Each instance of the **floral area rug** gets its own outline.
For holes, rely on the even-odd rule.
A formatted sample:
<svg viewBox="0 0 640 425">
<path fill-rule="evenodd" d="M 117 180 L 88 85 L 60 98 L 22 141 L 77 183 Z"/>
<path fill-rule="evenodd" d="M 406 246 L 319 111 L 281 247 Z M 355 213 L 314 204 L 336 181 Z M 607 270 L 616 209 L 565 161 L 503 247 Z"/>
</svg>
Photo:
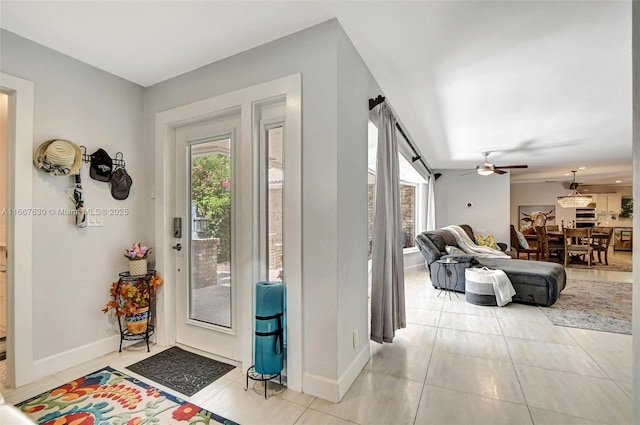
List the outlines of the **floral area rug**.
<svg viewBox="0 0 640 425">
<path fill-rule="evenodd" d="M 236 423 L 165 392 L 110 367 L 106 367 L 95 372 L 74 380 L 57 388 L 15 405 L 38 424 L 52 425 L 71 424 L 75 425 L 112 424 L 132 425 L 151 424 L 192 424 L 190 425 L 218 423 L 232 425 Z"/>
<path fill-rule="evenodd" d="M 550 307 L 541 308 L 542 312 L 549 318 L 554 325 L 626 334 L 631 334 L 632 302 L 632 284 L 623 282 L 606 282 L 590 280 L 569 280 L 566 287 L 560 294 L 556 303 Z"/>
</svg>

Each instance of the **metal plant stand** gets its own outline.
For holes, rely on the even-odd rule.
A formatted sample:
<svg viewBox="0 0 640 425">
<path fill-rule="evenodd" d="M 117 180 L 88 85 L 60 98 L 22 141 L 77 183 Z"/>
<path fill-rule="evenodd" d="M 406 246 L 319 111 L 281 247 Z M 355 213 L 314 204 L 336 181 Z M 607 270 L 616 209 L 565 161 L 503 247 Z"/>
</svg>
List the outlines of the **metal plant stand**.
<svg viewBox="0 0 640 425">
<path fill-rule="evenodd" d="M 147 318 L 147 325 L 145 333 L 136 334 L 132 333 L 125 327 L 123 328 L 121 316 L 117 316 L 120 333 L 120 345 L 119 352 L 122 352 L 123 341 L 135 341 L 146 340 L 147 350 L 150 353 L 149 340 L 150 336 L 154 334 L 155 330 L 154 326 L 151 323 L 152 310 L 151 295 L 150 280 L 156 274 L 155 270 L 148 270 L 146 275 L 131 275 L 128 271 L 119 273 L 118 289 L 121 284 L 132 282 L 136 282 L 144 279 L 147 286 L 147 291 L 149 298 L 149 308 Z"/>
<path fill-rule="evenodd" d="M 245 386 L 244 390 L 247 391 L 248 389 L 248 383 L 249 379 L 256 381 L 262 381 L 264 386 L 264 396 L 267 400 L 267 382 L 279 376 L 279 384 L 282 385 L 282 377 L 281 373 L 273 374 L 262 374 L 258 373 L 255 369 L 255 364 L 249 368 L 247 372 Z"/>
</svg>

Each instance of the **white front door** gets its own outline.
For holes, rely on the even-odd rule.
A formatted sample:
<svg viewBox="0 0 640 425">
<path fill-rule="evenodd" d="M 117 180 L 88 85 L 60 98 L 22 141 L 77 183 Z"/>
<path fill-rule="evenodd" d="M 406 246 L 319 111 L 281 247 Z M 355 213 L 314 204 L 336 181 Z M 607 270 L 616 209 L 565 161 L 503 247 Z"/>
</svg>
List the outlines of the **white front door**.
<svg viewBox="0 0 640 425">
<path fill-rule="evenodd" d="M 159 205 L 156 211 L 156 255 L 158 271 L 164 274 L 166 282 L 157 299 L 158 328 L 157 337 L 160 344 L 182 343 L 214 354 L 241 361 L 244 371 L 253 364 L 254 285 L 267 278 L 286 281 L 287 340 L 286 361 L 288 386 L 298 391 L 302 390 L 302 281 L 301 102 L 301 75 L 293 75 L 160 112 L 156 116 L 156 189 L 153 194 Z M 174 217 L 182 218 L 180 237 L 174 237 Z M 170 249 L 179 243 L 183 250 Z M 210 259 L 215 251 L 215 262 Z"/>
<path fill-rule="evenodd" d="M 241 178 L 250 168 L 251 157 L 243 153 L 242 138 L 240 132 L 240 109 L 235 109 L 201 122 L 177 128 L 175 149 L 176 171 L 176 207 L 175 216 L 182 219 L 182 250 L 177 252 L 176 313 L 176 338 L 177 342 L 234 360 L 242 361 L 242 317 L 239 301 L 239 289 L 252 283 L 251 269 L 239 267 L 244 253 L 251 253 L 251 240 L 235 230 L 251 228 L 251 214 L 241 213 L 250 210 L 251 189 L 250 180 Z M 243 186 L 244 180 L 250 184 Z"/>
</svg>

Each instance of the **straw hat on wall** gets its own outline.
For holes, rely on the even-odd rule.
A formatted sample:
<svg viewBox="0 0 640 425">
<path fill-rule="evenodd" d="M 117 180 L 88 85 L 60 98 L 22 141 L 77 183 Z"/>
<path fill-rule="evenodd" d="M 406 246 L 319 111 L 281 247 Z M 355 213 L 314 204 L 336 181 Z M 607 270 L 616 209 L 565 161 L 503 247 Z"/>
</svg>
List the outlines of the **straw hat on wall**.
<svg viewBox="0 0 640 425">
<path fill-rule="evenodd" d="M 65 175 L 76 174 L 80 169 L 82 162 L 82 152 L 79 146 L 67 140 L 59 139 L 50 139 L 41 144 L 34 153 L 34 165 L 42 171 L 54 175 Z"/>
</svg>

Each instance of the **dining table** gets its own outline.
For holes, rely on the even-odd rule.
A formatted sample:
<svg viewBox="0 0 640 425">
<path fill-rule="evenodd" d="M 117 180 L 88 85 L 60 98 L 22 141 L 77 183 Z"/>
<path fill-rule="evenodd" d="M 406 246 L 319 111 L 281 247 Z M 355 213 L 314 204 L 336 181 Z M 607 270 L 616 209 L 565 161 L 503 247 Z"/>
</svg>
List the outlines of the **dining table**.
<svg viewBox="0 0 640 425">
<path fill-rule="evenodd" d="M 591 241 L 589 241 L 590 244 L 595 243 L 602 243 L 611 236 L 609 233 L 599 232 L 591 232 Z M 564 245 L 564 235 L 563 231 L 557 230 L 559 231 L 547 231 L 547 235 L 550 240 L 557 240 Z M 572 261 L 579 260 L 579 256 L 572 255 L 571 257 Z M 593 262 L 593 256 L 592 259 Z"/>
<path fill-rule="evenodd" d="M 549 241 L 564 244 L 564 234 L 562 230 L 547 230 L 547 236 Z M 591 240 L 589 243 L 603 243 L 611 236 L 607 233 L 599 232 L 592 232 L 591 236 Z M 536 233 L 532 234 L 526 234 L 524 235 L 527 240 L 532 247 L 537 247 L 538 243 L 538 239 Z M 571 255 L 570 259 L 572 263 L 573 262 L 577 262 L 582 263 L 584 262 L 579 255 Z"/>
<path fill-rule="evenodd" d="M 564 235 L 563 231 L 559 230 L 555 230 L 551 231 L 547 230 L 547 237 L 552 241 L 559 241 L 560 243 L 564 243 Z M 604 240 L 608 239 L 610 235 L 608 233 L 596 232 L 592 232 L 591 236 L 592 242 L 600 240 Z M 537 244 L 538 239 L 536 233 L 532 234 L 528 234 L 524 235 L 529 243 Z"/>
<path fill-rule="evenodd" d="M 558 239 L 561 241 L 565 240 L 564 239 L 564 234 L 563 232 L 558 230 L 559 231 L 547 231 L 547 235 L 549 239 L 550 238 Z M 591 238 L 592 240 L 601 239 L 605 239 L 609 238 L 610 235 L 608 233 L 596 232 L 592 232 L 591 234 Z"/>
</svg>

